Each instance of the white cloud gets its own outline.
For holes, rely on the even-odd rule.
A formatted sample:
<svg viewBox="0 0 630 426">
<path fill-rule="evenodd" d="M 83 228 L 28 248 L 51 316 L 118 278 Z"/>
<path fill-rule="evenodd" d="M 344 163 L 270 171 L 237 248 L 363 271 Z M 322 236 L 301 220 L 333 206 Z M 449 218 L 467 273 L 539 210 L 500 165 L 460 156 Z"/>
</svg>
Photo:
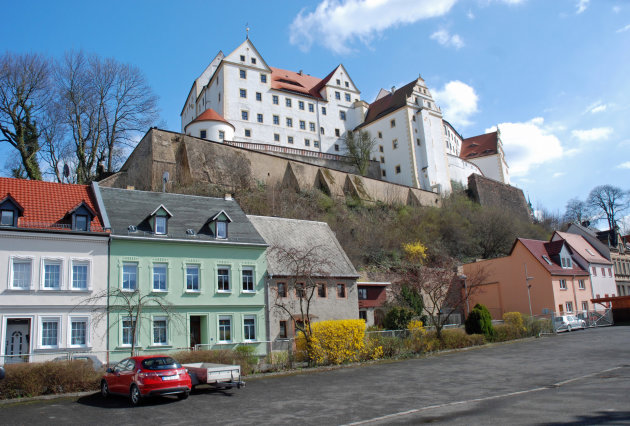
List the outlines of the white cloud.
<svg viewBox="0 0 630 426">
<path fill-rule="evenodd" d="M 616 33 L 620 33 L 630 30 L 630 24 L 627 25 L 617 30 Z"/>
<path fill-rule="evenodd" d="M 589 4 L 590 0 L 578 0 L 577 5 L 576 4 L 577 9 L 576 14 L 580 14 L 586 10 Z"/>
<path fill-rule="evenodd" d="M 468 19 L 473 20 L 475 19 L 475 16 L 473 12 L 469 9 L 466 15 Z"/>
<path fill-rule="evenodd" d="M 460 36 L 456 34 L 451 35 L 447 30 L 443 29 L 435 32 L 429 37 L 433 40 L 436 40 L 440 45 L 452 47 L 459 49 L 464 46 L 464 43 Z"/>
<path fill-rule="evenodd" d="M 432 90 L 434 98 L 442 110 L 445 118 L 456 127 L 461 126 L 463 127 L 471 124 L 470 117 L 478 111 L 478 96 L 475 92 L 474 88 L 460 81 L 457 80 L 446 83 L 441 90 Z"/>
<path fill-rule="evenodd" d="M 621 7 L 619 6 L 613 6 L 612 11 L 615 13 L 619 13 L 621 11 Z"/>
<path fill-rule="evenodd" d="M 623 163 L 622 163 L 617 166 L 617 168 L 626 169 L 630 169 L 630 161 L 628 161 Z"/>
<path fill-rule="evenodd" d="M 348 45 L 356 39 L 366 44 L 376 35 L 389 28 L 400 25 L 413 23 L 420 20 L 442 16 L 448 13 L 457 0 L 323 0 L 313 12 L 307 12 L 303 9 L 294 19 L 290 27 L 290 42 L 306 51 L 316 42 L 338 54 L 345 54 L 351 50 Z"/>
<path fill-rule="evenodd" d="M 592 113 L 596 113 L 603 112 L 607 109 L 607 105 L 604 104 L 593 107 L 590 111 Z"/>
<path fill-rule="evenodd" d="M 565 175 L 567 173 L 563 172 L 557 172 L 552 175 L 553 178 L 557 178 Z"/>
<path fill-rule="evenodd" d="M 507 162 L 510 168 L 510 175 L 516 177 L 525 176 L 533 166 L 539 165 L 563 157 L 564 151 L 559 139 L 545 127 L 543 117 L 537 117 L 527 122 L 507 123 L 502 123 L 498 125 L 500 131 Z M 497 129 L 495 128 L 487 129 L 486 133 Z"/>
<path fill-rule="evenodd" d="M 573 130 L 571 133 L 572 136 L 582 142 L 590 142 L 607 139 L 613 131 L 613 129 L 609 127 L 602 127 L 585 130 Z"/>
</svg>

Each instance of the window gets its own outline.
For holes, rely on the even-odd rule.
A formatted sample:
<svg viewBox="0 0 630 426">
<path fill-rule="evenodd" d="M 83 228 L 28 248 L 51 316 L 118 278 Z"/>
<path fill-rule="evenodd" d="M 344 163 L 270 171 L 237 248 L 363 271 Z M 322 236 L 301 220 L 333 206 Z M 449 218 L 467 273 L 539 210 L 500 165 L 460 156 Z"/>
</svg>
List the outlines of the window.
<svg viewBox="0 0 630 426">
<path fill-rule="evenodd" d="M 241 98 L 245 98 L 247 97 L 247 93 L 246 89 L 240 89 L 240 96 Z"/>
<path fill-rule="evenodd" d="M 292 127 L 292 118 L 286 118 L 286 126 L 288 127 Z"/>
<path fill-rule="evenodd" d="M 61 263 L 58 261 L 50 261 L 46 260 L 44 263 L 43 289 L 59 290 L 60 288 L 61 267 Z"/>
<path fill-rule="evenodd" d="M 249 129 L 245 129 L 244 132 L 244 136 L 247 137 L 251 137 L 251 130 Z"/>
<path fill-rule="evenodd" d="M 305 105 L 303 101 L 298 101 L 298 107 L 300 110 L 304 110 L 305 109 Z"/>
<path fill-rule="evenodd" d="M 390 127 L 393 128 L 396 126 L 396 123 L 395 119 L 391 119 L 393 120 L 390 120 Z"/>
<path fill-rule="evenodd" d="M 341 85 L 340 79 L 336 79 L 336 83 L 337 85 Z"/>
<path fill-rule="evenodd" d="M 560 289 L 566 290 L 567 289 L 566 280 L 562 279 L 559 281 Z"/>
<path fill-rule="evenodd" d="M 417 138 L 416 141 L 417 146 L 421 146 L 421 143 L 420 138 Z"/>
<path fill-rule="evenodd" d="M 167 291 L 167 264 L 154 264 L 153 267 L 153 291 Z"/>
<path fill-rule="evenodd" d="M 257 101 L 262 101 L 262 94 L 260 92 L 256 92 L 256 93 L 255 97 Z"/>
<path fill-rule="evenodd" d="M 335 130 L 335 135 L 336 137 L 340 137 L 340 131 L 337 127 Z"/>
<path fill-rule="evenodd" d="M 284 339 L 288 338 L 287 323 L 287 321 L 280 321 L 279 324 L 279 336 L 277 337 Z"/>
<path fill-rule="evenodd" d="M 254 64 L 256 64 L 256 58 L 252 57 L 251 59 L 251 63 Z"/>
<path fill-rule="evenodd" d="M 367 322 L 367 312 L 363 310 L 360 310 L 359 313 L 359 319 L 362 319 Z"/>
<path fill-rule="evenodd" d="M 367 300 L 367 288 L 359 288 L 358 291 L 358 299 L 361 300 Z"/>
<path fill-rule="evenodd" d="M 566 302 L 565 304 L 566 308 L 566 312 L 573 312 L 573 307 L 572 302 Z"/>
<path fill-rule="evenodd" d="M 382 137 L 382 132 L 379 131 L 378 134 L 378 138 L 382 139 L 383 135 Z"/>
<path fill-rule="evenodd" d="M 138 265 L 135 263 L 123 263 L 122 284 L 122 289 L 129 291 L 135 291 L 137 288 L 137 271 Z"/>
<path fill-rule="evenodd" d="M 318 296 L 322 298 L 326 298 L 327 297 L 326 284 L 324 283 L 318 283 L 317 286 L 317 292 Z"/>
<path fill-rule="evenodd" d="M 283 298 L 287 297 L 287 292 L 286 283 L 280 282 L 278 283 L 277 284 L 277 288 L 278 298 Z"/>
<path fill-rule="evenodd" d="M 346 296 L 346 291 L 345 284 L 341 283 L 338 283 L 337 286 L 337 296 L 340 298 L 345 298 Z"/>
<path fill-rule="evenodd" d="M 395 139 L 392 141 L 392 145 L 393 149 L 397 149 L 398 147 L 398 143 L 397 139 Z"/>
<path fill-rule="evenodd" d="M 289 144 L 293 144 L 294 143 L 294 139 L 293 136 L 288 136 L 287 141 Z"/>
<path fill-rule="evenodd" d="M 266 83 L 267 81 L 267 75 L 265 74 L 260 74 L 260 79 L 261 83 Z"/>
<path fill-rule="evenodd" d="M 597 271 L 596 267 L 592 267 L 592 274 L 593 276 L 597 276 Z"/>
<path fill-rule="evenodd" d="M 348 102 L 352 101 L 351 100 L 351 95 L 347 93 L 345 95 L 345 100 Z"/>
<path fill-rule="evenodd" d="M 2 226 L 14 226 L 14 216 L 15 212 L 12 210 L 3 210 L 1 211 L 0 224 Z"/>
<path fill-rule="evenodd" d="M 31 286 L 31 260 L 27 259 L 12 259 L 12 289 L 29 289 Z"/>
<path fill-rule="evenodd" d="M 89 262 L 72 262 L 72 276 L 71 281 L 72 289 L 77 290 L 84 290 L 88 289 Z"/>
<path fill-rule="evenodd" d="M 134 335 L 135 321 L 128 317 L 122 319 L 122 346 L 131 346 L 133 337 Z M 137 343 L 137 335 L 136 340 Z"/>
<path fill-rule="evenodd" d="M 279 103 L 279 97 L 276 95 L 272 95 L 272 100 L 273 104 L 278 105 Z"/>
<path fill-rule="evenodd" d="M 304 142 L 305 146 L 310 146 L 310 140 L 308 139 L 304 139 Z"/>
<path fill-rule="evenodd" d="M 349 82 L 346 81 L 345 83 L 345 87 L 348 88 L 349 88 Z"/>
<path fill-rule="evenodd" d="M 87 346 L 87 320 L 83 318 L 71 318 L 70 323 L 70 346 Z"/>
<path fill-rule="evenodd" d="M 244 321 L 243 327 L 244 329 L 244 340 L 247 341 L 254 341 L 256 340 L 256 336 L 255 317 L 253 316 L 245 316 L 243 321 Z"/>
<path fill-rule="evenodd" d="M 242 270 L 242 290 L 245 292 L 253 292 L 255 291 L 254 284 L 254 272 L 252 268 L 247 268 Z"/>
<path fill-rule="evenodd" d="M 612 268 L 609 267 L 608 270 L 609 277 L 612 277 Z"/>
<path fill-rule="evenodd" d="M 279 115 L 273 115 L 273 124 L 275 125 L 279 125 Z"/>
<path fill-rule="evenodd" d="M 200 269 L 199 265 L 186 265 L 185 273 L 186 283 L 186 291 L 197 292 L 200 290 L 200 284 L 199 280 L 200 276 Z"/>
<path fill-rule="evenodd" d="M 344 111 L 339 111 L 339 116 L 341 120 L 345 121 L 346 119 L 346 112 Z"/>
<path fill-rule="evenodd" d="M 88 220 L 88 216 L 84 215 L 76 215 L 75 222 L 75 224 L 76 230 L 81 231 L 88 231 L 88 225 L 89 221 Z"/>
<path fill-rule="evenodd" d="M 550 265 L 552 265 L 552 263 L 549 258 L 545 255 L 542 256 L 542 257 L 545 262 Z"/>
<path fill-rule="evenodd" d="M 587 301 L 583 301 L 582 304 L 582 309 L 583 311 L 587 311 L 589 310 L 588 303 Z"/>
<path fill-rule="evenodd" d="M 306 129 L 306 125 L 305 121 L 301 120 L 299 122 L 299 126 L 301 130 L 305 130 Z"/>
<path fill-rule="evenodd" d="M 248 119 L 248 111 L 243 111 L 245 110 L 241 111 L 241 115 L 242 119 L 243 120 L 247 121 Z"/>
<path fill-rule="evenodd" d="M 261 113 L 257 114 L 257 122 L 259 123 L 263 123 L 263 114 L 259 114 Z"/>
<path fill-rule="evenodd" d="M 290 98 L 286 98 L 285 101 L 286 108 L 287 107 L 292 107 L 292 100 Z"/>
<path fill-rule="evenodd" d="M 246 79 L 246 71 L 244 70 L 239 70 L 241 80 L 242 79 Z"/>
<path fill-rule="evenodd" d="M 416 121 L 416 117 L 414 114 L 412 117 L 412 121 L 416 122 L 414 121 Z"/>
<path fill-rule="evenodd" d="M 219 140 L 224 140 L 225 138 L 225 131 L 221 130 L 220 129 L 218 133 L 219 135 Z"/>
<path fill-rule="evenodd" d="M 585 281 L 582 279 L 578 281 L 579 287 L 579 289 L 584 290 L 585 288 Z"/>
<path fill-rule="evenodd" d="M 605 277 L 605 268 L 602 267 L 601 269 L 602 277 Z"/>
<path fill-rule="evenodd" d="M 276 133 L 274 133 L 274 140 L 275 142 L 279 142 L 280 140 L 280 134 Z"/>
<path fill-rule="evenodd" d="M 341 98 L 340 92 L 339 91 L 335 91 L 335 99 L 340 100 Z"/>
<path fill-rule="evenodd" d="M 306 296 L 306 291 L 305 284 L 303 283 L 296 283 L 295 288 L 296 293 L 296 297 L 301 298 L 305 298 Z"/>
<path fill-rule="evenodd" d="M 309 102 L 308 107 L 309 112 L 314 112 L 314 104 L 310 103 Z"/>
<path fill-rule="evenodd" d="M 227 237 L 227 222 L 223 221 L 217 221 L 216 224 L 217 238 L 222 239 L 226 239 Z"/>
<path fill-rule="evenodd" d="M 384 151 L 384 147 L 381 145 L 379 145 L 379 152 L 383 153 Z"/>
<path fill-rule="evenodd" d="M 565 257 L 561 258 L 561 263 L 563 268 L 567 267 L 566 266 L 565 258 L 563 258 Z"/>
<path fill-rule="evenodd" d="M 59 340 L 58 341 L 59 333 L 59 318 L 42 318 L 41 323 L 41 347 L 57 347 Z"/>
<path fill-rule="evenodd" d="M 227 343 L 231 341 L 231 316 L 219 316 L 219 342 Z"/>
<path fill-rule="evenodd" d="M 340 148 L 339 144 L 334 144 L 334 149 L 337 153 L 340 149 Z"/>
<path fill-rule="evenodd" d="M 321 135 L 325 134 L 324 127 L 320 127 L 320 134 L 323 134 Z"/>
<path fill-rule="evenodd" d="M 380 161 L 383 165 L 385 162 L 385 158 L 384 156 L 380 156 Z"/>
<path fill-rule="evenodd" d="M 313 132 L 317 131 L 316 130 L 315 123 L 313 122 L 309 122 L 309 130 Z"/>
<path fill-rule="evenodd" d="M 168 345 L 167 332 L 167 318 L 163 317 L 155 317 L 153 320 L 153 338 L 152 345 Z"/>
<path fill-rule="evenodd" d="M 245 56 L 244 55 L 240 55 L 240 61 L 244 62 L 245 60 Z"/>
<path fill-rule="evenodd" d="M 322 115 L 326 115 L 326 107 L 323 107 L 322 105 Z"/>
<path fill-rule="evenodd" d="M 223 292 L 230 292 L 230 272 L 228 267 L 219 267 L 217 270 L 218 291 Z"/>
<path fill-rule="evenodd" d="M 314 140 L 314 141 L 313 143 L 315 148 L 318 148 L 319 146 L 319 142 L 318 140 Z"/>
<path fill-rule="evenodd" d="M 207 131 L 205 130 L 200 130 L 200 138 L 205 139 L 207 138 Z"/>
<path fill-rule="evenodd" d="M 167 218 L 163 216 L 156 216 L 155 219 L 155 234 L 159 234 L 162 235 L 166 234 L 167 230 L 166 223 L 167 225 Z"/>
<path fill-rule="evenodd" d="M 395 168 L 395 172 L 396 174 L 400 174 L 401 172 L 401 167 L 400 165 L 396 165 Z"/>
<path fill-rule="evenodd" d="M 382 177 L 386 177 L 386 170 L 382 170 L 381 173 L 382 171 Z"/>
</svg>

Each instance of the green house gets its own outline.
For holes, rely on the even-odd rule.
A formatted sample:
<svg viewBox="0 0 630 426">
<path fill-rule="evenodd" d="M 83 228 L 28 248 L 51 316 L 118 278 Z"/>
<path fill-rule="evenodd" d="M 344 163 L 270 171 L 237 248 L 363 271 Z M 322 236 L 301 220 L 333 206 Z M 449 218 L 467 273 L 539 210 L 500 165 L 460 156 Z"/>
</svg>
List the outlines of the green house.
<svg viewBox="0 0 630 426">
<path fill-rule="evenodd" d="M 267 245 L 235 201 L 228 196 L 224 199 L 176 194 L 139 191 L 99 187 L 99 196 L 106 223 L 111 229 L 108 294 L 110 311 L 107 320 L 110 360 L 115 360 L 129 355 L 135 333 L 135 346 L 138 353 L 167 352 L 193 347 L 203 349 L 232 349 L 240 345 L 251 345 L 260 356 L 265 353 L 266 330 L 264 278 L 266 269 L 265 252 Z"/>
</svg>

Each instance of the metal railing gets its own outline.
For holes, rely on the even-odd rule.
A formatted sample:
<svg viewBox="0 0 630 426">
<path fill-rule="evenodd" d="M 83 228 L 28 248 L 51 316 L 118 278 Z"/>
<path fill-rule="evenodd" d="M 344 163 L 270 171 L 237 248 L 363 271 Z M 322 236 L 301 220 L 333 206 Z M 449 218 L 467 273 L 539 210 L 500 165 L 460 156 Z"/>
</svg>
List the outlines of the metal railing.
<svg viewBox="0 0 630 426">
<path fill-rule="evenodd" d="M 224 141 L 225 144 L 238 147 L 260 151 L 276 152 L 296 155 L 312 157 L 340 161 L 347 161 L 349 158 L 341 155 L 327 153 L 316 151 L 305 150 L 301 149 L 260 143 L 243 142 L 237 141 Z"/>
</svg>

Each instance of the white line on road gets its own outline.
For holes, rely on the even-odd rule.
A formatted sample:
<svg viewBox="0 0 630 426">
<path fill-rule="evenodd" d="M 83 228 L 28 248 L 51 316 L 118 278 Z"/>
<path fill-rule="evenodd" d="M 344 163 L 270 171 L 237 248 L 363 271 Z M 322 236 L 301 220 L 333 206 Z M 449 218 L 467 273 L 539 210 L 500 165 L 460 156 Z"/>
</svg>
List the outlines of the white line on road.
<svg viewBox="0 0 630 426">
<path fill-rule="evenodd" d="M 541 391 L 562 386 L 572 382 L 578 381 L 589 377 L 623 368 L 622 366 L 619 366 L 573 378 L 542 387 L 538 387 L 526 390 L 485 397 L 461 401 L 457 401 L 448 403 L 428 406 L 404 411 L 370 419 L 355 422 L 347 424 L 346 426 L 362 425 L 365 424 L 389 420 L 397 417 L 401 417 L 429 410 L 472 403 L 485 401 L 508 397 Z"/>
</svg>

